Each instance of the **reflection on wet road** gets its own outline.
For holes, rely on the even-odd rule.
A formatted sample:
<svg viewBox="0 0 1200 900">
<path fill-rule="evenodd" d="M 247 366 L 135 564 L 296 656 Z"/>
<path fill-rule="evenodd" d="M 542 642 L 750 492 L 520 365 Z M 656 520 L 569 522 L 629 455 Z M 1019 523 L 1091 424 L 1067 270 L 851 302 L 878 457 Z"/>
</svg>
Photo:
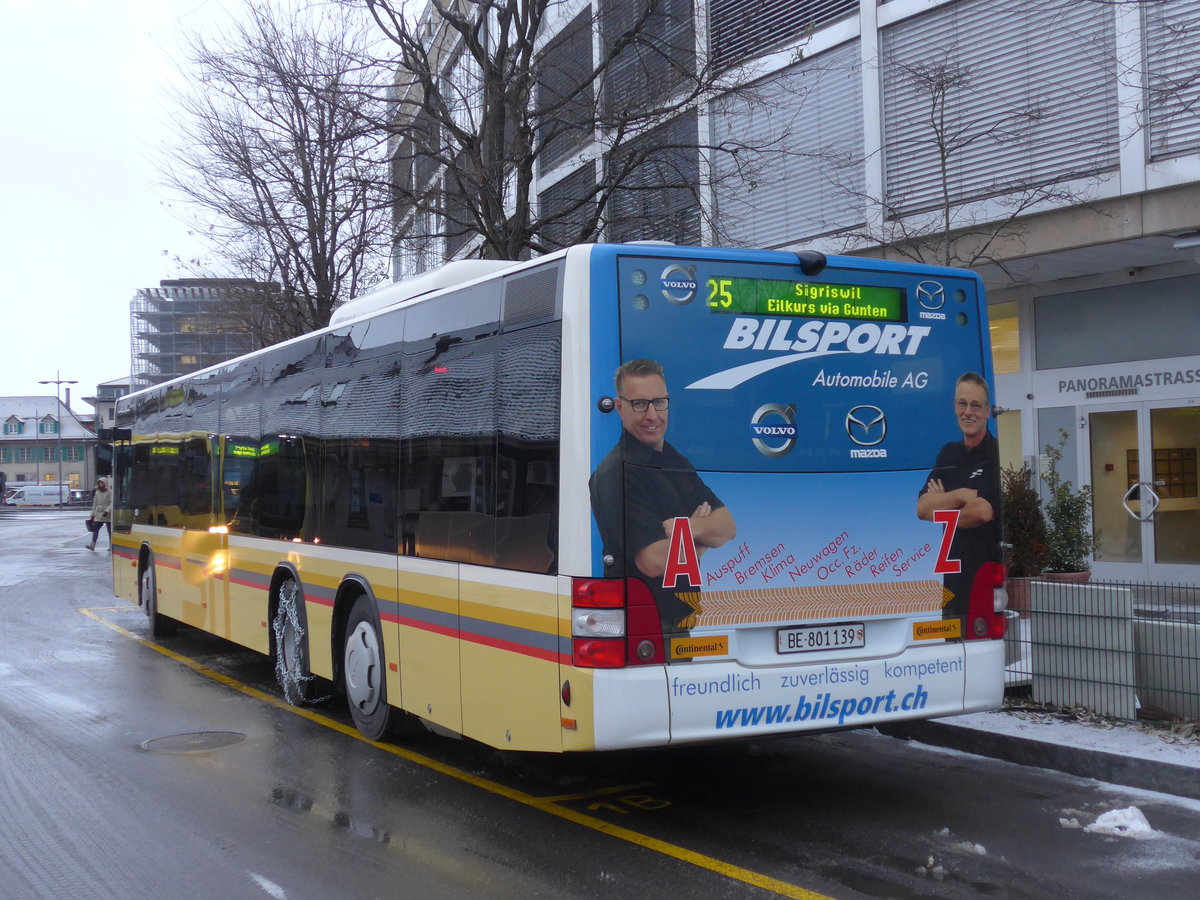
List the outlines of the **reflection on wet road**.
<svg viewBox="0 0 1200 900">
<path fill-rule="evenodd" d="M 142 610 L 112 598 L 109 554 L 87 551 L 81 513 L 65 513 L 0 517 L 0 747 L 0 895 L 59 898 L 196 896 L 297 898 L 431 896 L 591 898 L 641 896 L 1101 897 L 1188 896 L 1200 854 L 1200 806 L 966 755 L 944 753 L 866 732 L 617 753 L 558 756 L 504 752 L 423 732 L 389 745 L 362 740 L 339 701 L 312 708 L 289 708 L 280 697 L 269 660 L 185 627 L 175 637 L 151 642 Z M 1114 839 L 1062 826 L 1137 804 L 1157 835 L 1154 841 Z"/>
</svg>

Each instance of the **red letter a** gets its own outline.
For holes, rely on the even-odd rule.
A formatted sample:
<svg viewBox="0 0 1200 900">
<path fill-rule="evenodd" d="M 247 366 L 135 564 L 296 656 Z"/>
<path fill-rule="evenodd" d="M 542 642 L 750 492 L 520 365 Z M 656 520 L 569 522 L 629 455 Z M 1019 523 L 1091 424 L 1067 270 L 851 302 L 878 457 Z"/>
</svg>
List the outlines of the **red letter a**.
<svg viewBox="0 0 1200 900">
<path fill-rule="evenodd" d="M 670 545 L 663 581 L 663 588 L 675 588 L 680 577 L 684 577 L 688 586 L 698 588 L 702 584 L 699 568 L 699 561 L 691 531 L 689 517 L 675 517 L 672 529 Z"/>
</svg>

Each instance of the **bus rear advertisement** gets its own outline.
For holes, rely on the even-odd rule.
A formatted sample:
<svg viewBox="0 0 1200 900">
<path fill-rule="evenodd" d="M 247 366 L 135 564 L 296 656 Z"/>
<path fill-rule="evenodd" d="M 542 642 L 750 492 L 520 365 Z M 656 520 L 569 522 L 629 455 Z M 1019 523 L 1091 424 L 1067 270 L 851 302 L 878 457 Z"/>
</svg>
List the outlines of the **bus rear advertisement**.
<svg viewBox="0 0 1200 900">
<path fill-rule="evenodd" d="M 145 606 L 157 633 L 183 622 L 272 655 L 286 698 L 300 704 L 315 695 L 316 677 L 337 685 L 363 733 L 384 738 L 406 721 L 452 731 L 503 748 L 555 751 L 619 748 L 843 728 L 995 708 L 1002 698 L 1006 599 L 1001 549 L 998 448 L 990 429 L 992 377 L 983 286 L 973 272 L 817 254 L 640 245 L 580 245 L 525 263 L 473 266 L 457 284 L 454 265 L 409 287 L 402 282 L 341 308 L 327 329 L 122 399 L 118 411 L 114 573 L 117 593 Z"/>
</svg>

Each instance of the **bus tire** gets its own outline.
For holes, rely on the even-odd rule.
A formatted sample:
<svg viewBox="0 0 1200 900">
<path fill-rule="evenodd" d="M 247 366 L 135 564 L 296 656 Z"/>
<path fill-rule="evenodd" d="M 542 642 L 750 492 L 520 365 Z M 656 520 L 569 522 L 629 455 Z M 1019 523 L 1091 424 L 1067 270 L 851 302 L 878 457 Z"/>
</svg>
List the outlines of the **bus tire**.
<svg viewBox="0 0 1200 900">
<path fill-rule="evenodd" d="M 275 654 L 275 674 L 285 699 L 291 706 L 302 706 L 312 701 L 314 690 L 314 678 L 309 667 L 309 650 L 305 616 L 298 581 L 289 576 L 280 585 L 277 592 L 277 606 L 272 626 Z"/>
<path fill-rule="evenodd" d="M 139 602 L 146 613 L 149 623 L 149 632 L 151 636 L 157 638 L 171 636 L 176 633 L 176 621 L 158 612 L 158 594 L 153 556 L 148 556 L 139 581 Z"/>
<path fill-rule="evenodd" d="M 386 688 L 386 663 L 381 633 L 371 598 L 365 593 L 355 599 L 346 626 L 342 665 L 342 679 L 346 697 L 354 723 L 359 731 L 370 740 L 384 740 L 395 735 L 402 712 L 388 704 Z"/>
</svg>

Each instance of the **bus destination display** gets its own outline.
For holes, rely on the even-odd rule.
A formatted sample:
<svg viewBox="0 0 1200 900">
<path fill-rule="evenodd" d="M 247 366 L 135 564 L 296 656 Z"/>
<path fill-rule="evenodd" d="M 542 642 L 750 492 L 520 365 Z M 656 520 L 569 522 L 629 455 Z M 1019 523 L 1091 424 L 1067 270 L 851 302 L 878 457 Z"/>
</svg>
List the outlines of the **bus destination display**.
<svg viewBox="0 0 1200 900">
<path fill-rule="evenodd" d="M 875 286 L 784 281 L 749 278 L 718 278 L 708 279 L 708 306 L 712 312 L 722 314 L 849 319 L 895 322 L 906 320 L 904 289 Z"/>
</svg>

